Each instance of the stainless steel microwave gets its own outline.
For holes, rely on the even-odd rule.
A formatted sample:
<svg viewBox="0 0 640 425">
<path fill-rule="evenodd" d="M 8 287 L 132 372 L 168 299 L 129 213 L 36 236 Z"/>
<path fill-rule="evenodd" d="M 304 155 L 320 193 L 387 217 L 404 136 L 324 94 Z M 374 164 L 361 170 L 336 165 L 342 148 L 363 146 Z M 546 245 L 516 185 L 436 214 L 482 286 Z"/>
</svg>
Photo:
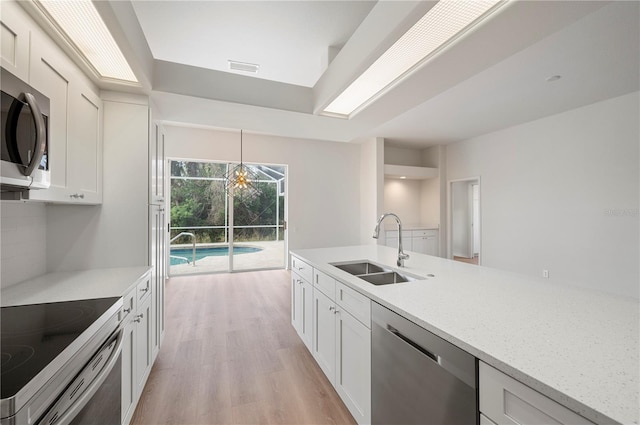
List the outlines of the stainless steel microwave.
<svg viewBox="0 0 640 425">
<path fill-rule="evenodd" d="M 5 192 L 11 192 L 35 189 L 44 189 L 50 187 L 50 161 L 48 151 L 50 103 L 48 98 L 3 68 L 1 68 L 1 152 L 0 175 L 0 191 Z"/>
</svg>

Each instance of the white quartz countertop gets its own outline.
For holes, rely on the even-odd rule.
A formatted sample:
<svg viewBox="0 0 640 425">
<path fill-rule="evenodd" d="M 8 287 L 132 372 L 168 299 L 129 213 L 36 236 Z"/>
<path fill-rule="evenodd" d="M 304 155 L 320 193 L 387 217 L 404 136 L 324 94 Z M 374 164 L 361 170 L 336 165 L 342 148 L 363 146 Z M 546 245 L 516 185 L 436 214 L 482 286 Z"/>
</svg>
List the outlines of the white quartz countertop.
<svg viewBox="0 0 640 425">
<path fill-rule="evenodd" d="M 403 272 L 421 276 L 433 274 L 433 278 L 392 285 L 374 286 L 331 265 L 329 263 L 354 260 L 367 260 L 395 267 L 397 249 L 369 244 L 363 246 L 297 250 L 291 252 L 318 269 L 448 341 L 597 424 L 640 424 L 639 369 L 640 303 L 636 300 L 517 274 L 415 253 L 406 262 Z"/>
<path fill-rule="evenodd" d="M 2 289 L 0 293 L 0 305 L 9 306 L 66 301 L 95 298 L 119 297 L 124 295 L 146 276 L 151 269 L 146 266 L 137 267 L 96 269 L 82 271 L 49 273 L 36 278 L 21 282 Z"/>
</svg>

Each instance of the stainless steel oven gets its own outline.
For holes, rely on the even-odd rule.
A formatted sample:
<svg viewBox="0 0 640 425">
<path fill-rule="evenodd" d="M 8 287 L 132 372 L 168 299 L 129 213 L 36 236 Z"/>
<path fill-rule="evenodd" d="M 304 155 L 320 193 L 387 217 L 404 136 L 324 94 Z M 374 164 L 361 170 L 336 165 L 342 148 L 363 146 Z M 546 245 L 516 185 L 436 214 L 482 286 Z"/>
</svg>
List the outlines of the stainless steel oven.
<svg viewBox="0 0 640 425">
<path fill-rule="evenodd" d="M 3 68 L 1 68 L 1 123 L 0 132 L 1 140 L 0 187 L 3 192 L 22 191 L 32 189 L 44 189 L 50 187 L 50 159 L 48 153 L 50 102 L 48 98 Z"/>
<path fill-rule="evenodd" d="M 122 298 L 104 298 L 53 303 L 2 307 L 1 312 L 2 341 L 1 388 L 2 395 L 0 425 L 13 425 L 119 424 L 121 420 L 121 359 L 123 332 L 121 326 Z"/>
</svg>

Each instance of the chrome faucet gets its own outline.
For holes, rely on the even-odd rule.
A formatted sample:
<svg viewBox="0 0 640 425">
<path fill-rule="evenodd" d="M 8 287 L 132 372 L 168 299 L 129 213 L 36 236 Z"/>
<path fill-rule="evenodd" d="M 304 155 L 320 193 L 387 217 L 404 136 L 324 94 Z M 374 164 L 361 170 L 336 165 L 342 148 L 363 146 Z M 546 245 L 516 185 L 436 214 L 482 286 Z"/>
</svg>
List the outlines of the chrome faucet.
<svg viewBox="0 0 640 425">
<path fill-rule="evenodd" d="M 400 218 L 396 214 L 392 213 L 385 213 L 380 216 L 374 230 L 373 238 L 378 240 L 380 229 L 380 224 L 387 216 L 391 216 L 395 218 L 398 226 L 398 252 L 397 267 L 404 267 L 404 260 L 409 258 L 409 255 L 403 252 L 402 241 L 402 226 Z"/>
</svg>

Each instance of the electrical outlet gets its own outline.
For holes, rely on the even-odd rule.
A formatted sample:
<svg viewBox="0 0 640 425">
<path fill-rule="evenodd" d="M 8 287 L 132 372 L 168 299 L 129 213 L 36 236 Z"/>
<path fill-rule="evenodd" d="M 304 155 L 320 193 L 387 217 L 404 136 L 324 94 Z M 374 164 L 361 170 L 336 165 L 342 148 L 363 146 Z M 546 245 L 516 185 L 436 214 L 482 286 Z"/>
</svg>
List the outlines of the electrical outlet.
<svg viewBox="0 0 640 425">
<path fill-rule="evenodd" d="M 544 268 L 542 272 L 543 278 L 549 278 L 549 270 L 545 269 Z"/>
</svg>

